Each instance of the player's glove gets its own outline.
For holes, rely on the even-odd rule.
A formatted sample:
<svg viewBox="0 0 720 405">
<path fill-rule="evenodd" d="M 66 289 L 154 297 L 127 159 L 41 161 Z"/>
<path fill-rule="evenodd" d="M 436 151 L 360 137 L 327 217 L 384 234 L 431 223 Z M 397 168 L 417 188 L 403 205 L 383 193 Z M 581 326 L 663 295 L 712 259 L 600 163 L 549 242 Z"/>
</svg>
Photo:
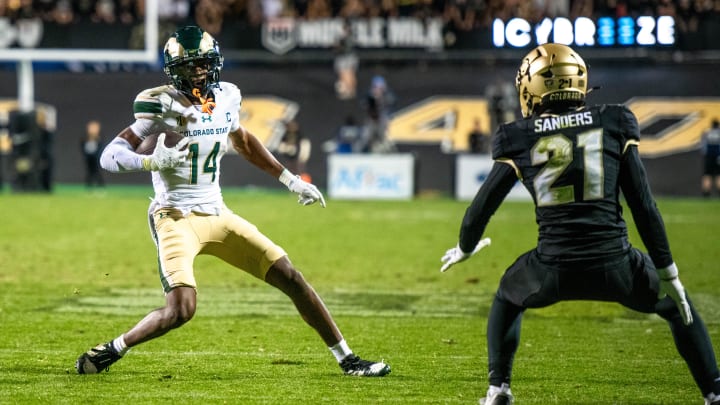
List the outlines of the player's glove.
<svg viewBox="0 0 720 405">
<path fill-rule="evenodd" d="M 472 252 L 468 253 L 464 252 L 460 249 L 459 244 L 457 246 L 447 250 L 441 260 L 444 263 L 439 271 L 443 272 L 447 271 L 453 264 L 459 263 L 467 259 L 482 249 L 491 244 L 491 238 L 485 238 L 480 240 Z"/>
<path fill-rule="evenodd" d="M 298 203 L 304 205 L 309 205 L 319 201 L 322 207 L 326 207 L 326 203 L 322 194 L 315 185 L 306 182 L 298 176 L 292 174 L 289 170 L 284 169 L 279 178 L 280 182 L 287 186 L 290 191 L 298 194 Z"/>
<path fill-rule="evenodd" d="M 676 264 L 672 263 L 670 266 L 663 268 L 658 268 L 657 272 L 660 279 L 660 290 L 658 296 L 659 300 L 663 298 L 667 295 L 675 302 L 686 326 L 689 325 L 693 322 L 690 306 L 686 298 L 685 290 L 678 277 L 678 270 Z"/>
<path fill-rule="evenodd" d="M 151 155 L 143 159 L 142 164 L 144 169 L 148 171 L 158 171 L 179 166 L 186 160 L 189 152 L 185 147 L 189 142 L 188 138 L 184 138 L 173 147 L 167 148 L 164 143 L 166 135 L 162 132 L 158 137 L 155 149 Z"/>
</svg>

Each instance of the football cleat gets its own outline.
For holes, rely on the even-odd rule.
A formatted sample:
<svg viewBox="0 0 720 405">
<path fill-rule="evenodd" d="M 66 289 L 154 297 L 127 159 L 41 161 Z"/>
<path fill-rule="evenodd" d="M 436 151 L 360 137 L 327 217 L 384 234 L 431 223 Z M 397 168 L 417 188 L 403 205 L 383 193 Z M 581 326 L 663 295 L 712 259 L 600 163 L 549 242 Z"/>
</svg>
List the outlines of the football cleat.
<svg viewBox="0 0 720 405">
<path fill-rule="evenodd" d="M 479 400 L 479 405 L 510 405 L 514 403 L 514 398 L 511 392 L 509 385 L 504 383 L 499 387 L 491 385 L 486 393 L 486 397 Z"/>
<path fill-rule="evenodd" d="M 76 360 L 76 369 L 79 374 L 94 374 L 108 370 L 110 366 L 122 357 L 112 346 L 112 341 L 104 344 L 100 344 L 84 353 Z"/>
<path fill-rule="evenodd" d="M 363 360 L 354 354 L 350 354 L 343 359 L 340 363 L 340 366 L 345 374 L 348 375 L 370 377 L 381 377 L 389 374 L 391 370 L 389 366 L 382 361 L 380 362 L 374 362 Z"/>
<path fill-rule="evenodd" d="M 720 395 L 717 395 L 713 393 L 709 393 L 707 397 L 705 397 L 705 402 L 704 400 L 705 405 L 720 405 Z"/>
</svg>

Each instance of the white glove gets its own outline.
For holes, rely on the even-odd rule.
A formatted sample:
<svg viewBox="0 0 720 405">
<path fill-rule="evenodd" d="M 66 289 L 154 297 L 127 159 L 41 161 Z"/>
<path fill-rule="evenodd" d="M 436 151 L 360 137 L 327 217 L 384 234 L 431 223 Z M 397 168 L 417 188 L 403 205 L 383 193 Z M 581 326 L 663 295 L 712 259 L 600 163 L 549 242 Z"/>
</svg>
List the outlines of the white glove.
<svg viewBox="0 0 720 405">
<path fill-rule="evenodd" d="M 322 207 L 326 207 L 326 203 L 322 194 L 315 185 L 306 182 L 298 176 L 294 175 L 286 169 L 280 174 L 279 181 L 287 186 L 290 191 L 298 194 L 298 203 L 304 205 L 309 205 L 319 201 Z"/>
<path fill-rule="evenodd" d="M 440 270 L 441 272 L 445 272 L 453 265 L 461 262 L 467 259 L 482 249 L 491 244 L 491 238 L 485 238 L 480 240 L 473 251 L 469 253 L 463 252 L 458 245 L 446 251 L 445 255 L 440 260 L 444 263 Z"/>
<path fill-rule="evenodd" d="M 686 326 L 692 324 L 693 320 L 689 304 L 686 297 L 685 290 L 678 277 L 678 270 L 676 264 L 672 263 L 670 266 L 663 268 L 658 268 L 657 272 L 660 279 L 660 290 L 658 296 L 659 300 L 663 298 L 667 295 L 675 302 Z"/>
<path fill-rule="evenodd" d="M 179 166 L 186 161 L 189 152 L 187 149 L 181 150 L 188 144 L 189 140 L 188 138 L 184 138 L 173 147 L 167 148 L 164 143 L 166 135 L 162 132 L 158 137 L 155 149 L 151 155 L 143 159 L 142 164 L 144 169 L 148 171 L 158 171 Z"/>
</svg>

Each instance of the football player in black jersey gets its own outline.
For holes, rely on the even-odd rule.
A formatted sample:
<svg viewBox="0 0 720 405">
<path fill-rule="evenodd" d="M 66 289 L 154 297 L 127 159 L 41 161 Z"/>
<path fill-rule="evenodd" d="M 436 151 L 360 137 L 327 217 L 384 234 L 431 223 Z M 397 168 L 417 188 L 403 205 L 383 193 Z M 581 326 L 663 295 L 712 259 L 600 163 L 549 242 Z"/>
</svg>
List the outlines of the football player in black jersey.
<svg viewBox="0 0 720 405">
<path fill-rule="evenodd" d="M 616 302 L 636 311 L 658 314 L 669 323 L 678 351 L 685 361 L 707 405 L 720 405 L 720 377 L 712 344 L 704 324 L 682 286 L 670 249 L 663 221 L 654 201 L 638 151 L 640 133 L 636 117 L 623 105 L 586 106 L 588 71 L 583 59 L 567 45 L 544 44 L 531 51 L 522 61 L 515 81 L 524 119 L 501 125 L 494 136 L 492 153 L 495 162 L 488 177 L 467 209 L 461 225 L 458 245 L 443 255 L 441 272 L 468 258 L 490 242 L 481 238 L 489 220 L 519 178 L 533 197 L 539 232 L 537 247 L 519 257 L 506 271 L 502 278 L 490 311 L 487 330 L 490 386 L 481 404 L 509 404 L 514 401 L 510 389 L 513 359 L 519 344 L 521 319 L 525 309 L 545 307 L 563 300 L 595 300 Z M 620 192 L 624 196 L 648 253 L 641 252 L 630 244 L 620 202 Z"/>
</svg>

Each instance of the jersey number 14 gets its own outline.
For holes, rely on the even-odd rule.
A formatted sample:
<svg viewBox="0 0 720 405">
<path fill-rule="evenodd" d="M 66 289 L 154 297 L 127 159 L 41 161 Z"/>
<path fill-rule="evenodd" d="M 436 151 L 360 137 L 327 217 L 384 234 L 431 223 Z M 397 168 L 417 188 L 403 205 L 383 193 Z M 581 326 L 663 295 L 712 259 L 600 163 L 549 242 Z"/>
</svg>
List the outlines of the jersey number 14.
<svg viewBox="0 0 720 405">
<path fill-rule="evenodd" d="M 210 182 L 211 184 L 216 180 L 217 164 L 217 158 L 220 148 L 220 142 L 215 142 L 211 151 L 207 156 L 202 166 L 202 173 L 212 175 Z M 191 162 L 191 173 L 190 184 L 198 184 L 198 177 L 199 167 L 198 162 L 200 154 L 199 153 L 199 143 L 193 143 L 188 146 L 189 150 L 189 158 Z"/>
</svg>

